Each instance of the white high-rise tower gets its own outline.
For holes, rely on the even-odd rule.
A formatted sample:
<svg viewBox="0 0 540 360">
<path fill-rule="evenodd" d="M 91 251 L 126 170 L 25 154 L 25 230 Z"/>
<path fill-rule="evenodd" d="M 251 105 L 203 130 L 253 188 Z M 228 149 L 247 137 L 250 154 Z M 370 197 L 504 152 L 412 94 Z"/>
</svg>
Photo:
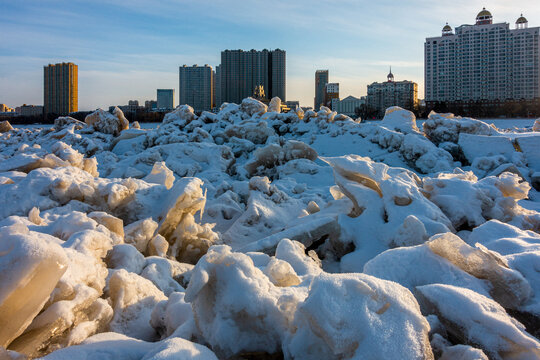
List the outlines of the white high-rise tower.
<svg viewBox="0 0 540 360">
<path fill-rule="evenodd" d="M 528 21 L 522 15 L 517 19 L 515 29 L 511 29 L 508 23 L 493 23 L 491 13 L 484 8 L 477 16 L 475 25 L 462 25 L 456 28 L 454 33 L 451 26 L 447 24 L 443 27 L 442 36 L 427 38 L 425 44 L 425 102 L 468 102 L 475 101 L 502 102 L 506 100 L 530 100 L 540 98 L 539 35 L 540 27 L 528 27 Z"/>
</svg>

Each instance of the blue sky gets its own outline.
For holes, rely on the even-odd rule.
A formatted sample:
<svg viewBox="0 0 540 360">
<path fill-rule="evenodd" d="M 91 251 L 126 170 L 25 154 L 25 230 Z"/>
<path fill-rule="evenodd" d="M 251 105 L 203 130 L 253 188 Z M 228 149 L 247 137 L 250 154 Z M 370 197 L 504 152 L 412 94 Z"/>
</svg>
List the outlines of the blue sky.
<svg viewBox="0 0 540 360">
<path fill-rule="evenodd" d="M 178 88 L 178 67 L 184 64 L 219 65 L 221 51 L 225 49 L 283 49 L 287 51 L 287 100 L 299 100 L 303 106 L 313 106 L 315 69 L 329 69 L 331 82 L 340 82 L 340 97 L 365 95 L 367 83 L 385 80 L 390 64 L 397 80 L 413 80 L 419 83 L 419 97 L 423 99 L 423 43 L 426 37 L 438 35 L 446 22 L 453 26 L 474 22 L 476 15 L 484 6 L 493 13 L 495 22 L 511 22 L 511 27 L 522 11 L 532 26 L 540 26 L 540 0 L 527 0 L 518 2 L 462 0 L 444 1 L 413 0 L 409 1 L 319 0 L 260 1 L 256 0 L 167 0 L 155 1 L 129 0 L 0 0 L 0 101 L 13 107 L 23 104 L 43 104 L 43 65 L 70 60 L 79 65 L 79 108 L 84 111 L 116 104 L 126 104 L 129 99 L 145 100 L 156 98 L 156 88 Z"/>
</svg>

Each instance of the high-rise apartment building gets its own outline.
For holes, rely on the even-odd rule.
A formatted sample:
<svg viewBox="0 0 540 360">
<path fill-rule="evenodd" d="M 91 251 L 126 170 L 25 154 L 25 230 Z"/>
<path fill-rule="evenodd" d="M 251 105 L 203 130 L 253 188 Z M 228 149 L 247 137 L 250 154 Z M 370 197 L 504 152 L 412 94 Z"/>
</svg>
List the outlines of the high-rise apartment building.
<svg viewBox="0 0 540 360">
<path fill-rule="evenodd" d="M 425 99 L 427 104 L 435 102 L 457 102 L 488 101 L 492 102 L 519 99 L 531 100 L 540 97 L 539 37 L 540 27 L 529 28 L 527 19 L 522 16 L 517 19 L 513 30 L 508 23 L 493 23 L 492 14 L 484 8 L 477 16 L 475 25 L 461 25 L 454 30 L 447 24 L 443 27 L 442 36 L 426 38 L 425 47 Z"/>
<path fill-rule="evenodd" d="M 157 89 L 157 109 L 160 110 L 170 110 L 175 108 L 174 103 L 174 89 Z"/>
<path fill-rule="evenodd" d="M 326 86 L 329 81 L 329 70 L 317 70 L 315 73 L 315 87 L 314 110 L 319 111 L 321 105 L 325 105 L 325 98 Z"/>
<path fill-rule="evenodd" d="M 265 49 L 261 51 L 251 50 L 249 51 L 237 50 L 226 50 L 221 52 L 221 62 L 217 76 L 219 76 L 220 90 L 216 90 L 219 94 L 220 102 L 230 102 L 239 103 L 245 98 L 253 95 L 255 88 L 260 85 L 263 86 L 266 96 L 270 99 L 275 96 L 279 97 L 282 101 L 286 101 L 286 51 L 278 49 L 271 51 Z"/>
<path fill-rule="evenodd" d="M 221 106 L 223 102 L 221 94 L 222 87 L 221 86 L 222 82 L 221 81 L 221 65 L 216 66 L 216 67 L 214 79 L 214 94 L 215 100 L 214 104 L 215 107 L 219 107 Z"/>
<path fill-rule="evenodd" d="M 70 62 L 68 63 L 50 64 L 44 67 L 44 113 L 47 114 L 51 113 L 59 115 L 66 115 L 72 112 L 78 112 L 78 66 Z"/>
<path fill-rule="evenodd" d="M 379 83 L 375 82 L 367 86 L 367 105 L 373 109 L 378 111 L 378 116 L 383 116 L 387 108 L 393 106 L 398 106 L 412 111 L 418 105 L 418 85 L 414 82 L 405 80 L 403 81 L 394 81 L 394 76 L 390 70 L 386 82 Z"/>
<path fill-rule="evenodd" d="M 189 67 L 186 64 L 179 68 L 179 104 L 181 105 L 186 104 L 191 106 L 196 112 L 209 111 L 214 107 L 214 72 L 211 66 L 207 65 L 201 66 L 194 65 Z"/>
</svg>

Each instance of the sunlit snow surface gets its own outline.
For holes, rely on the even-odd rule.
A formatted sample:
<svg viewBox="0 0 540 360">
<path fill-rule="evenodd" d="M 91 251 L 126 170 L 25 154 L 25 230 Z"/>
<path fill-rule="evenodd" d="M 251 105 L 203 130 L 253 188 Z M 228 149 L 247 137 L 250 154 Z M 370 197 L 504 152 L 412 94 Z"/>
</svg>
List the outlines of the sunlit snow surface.
<svg viewBox="0 0 540 360">
<path fill-rule="evenodd" d="M 53 126 L 19 126 L 0 134 L 0 329 L 0 358 L 93 359 L 472 359 L 540 359 L 540 185 L 540 121 L 523 119 L 482 121 L 432 113 L 427 120 L 417 121 L 411 112 L 391 107 L 382 121 L 359 122 L 327 110 L 281 114 L 252 98 L 239 104 L 223 104 L 218 115 L 205 112 L 198 118 L 189 106 L 179 106 L 159 124 L 128 125 L 122 111 L 92 113 L 84 123 L 68 117 L 58 118 Z M 276 98 L 269 107 L 279 109 Z"/>
</svg>

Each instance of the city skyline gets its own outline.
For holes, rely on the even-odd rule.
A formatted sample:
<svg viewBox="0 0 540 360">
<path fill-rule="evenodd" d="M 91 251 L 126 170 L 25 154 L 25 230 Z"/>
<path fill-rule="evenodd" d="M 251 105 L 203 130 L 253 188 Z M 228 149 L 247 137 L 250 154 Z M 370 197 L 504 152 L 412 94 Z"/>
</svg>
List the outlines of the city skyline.
<svg viewBox="0 0 540 360">
<path fill-rule="evenodd" d="M 296 1 L 292 4 L 278 1 L 270 7 L 257 1 L 247 6 L 239 2 L 218 3 L 202 1 L 195 4 L 182 1 L 162 1 L 158 3 L 139 1 L 119 1 L 112 5 L 102 0 L 87 4 L 79 2 L 56 1 L 54 6 L 35 1 L 12 3 L 0 0 L 0 31 L 4 50 L 0 58 L 0 101 L 14 107 L 24 103 L 40 105 L 43 100 L 42 67 L 48 63 L 73 62 L 79 65 L 79 110 L 89 110 L 110 105 L 127 103 L 129 99 L 154 100 L 156 88 L 178 88 L 178 66 L 185 64 L 209 64 L 215 68 L 220 62 L 220 52 L 225 49 L 283 49 L 287 51 L 287 100 L 299 100 L 303 106 L 312 106 L 315 93 L 313 75 L 316 69 L 330 69 L 332 82 L 339 82 L 341 97 L 366 95 L 367 85 L 384 77 L 390 64 L 397 80 L 409 80 L 419 83 L 419 93 L 423 98 L 423 45 L 426 37 L 440 32 L 446 22 L 455 27 L 464 24 L 472 24 L 477 13 L 484 6 L 492 12 L 495 22 L 513 23 L 522 12 L 529 20 L 531 26 L 539 26 L 540 5 L 533 1 L 522 1 L 519 8 L 506 2 L 458 1 L 455 7 L 421 1 L 400 5 L 386 0 L 366 9 L 368 3 L 347 1 L 337 3 Z M 84 29 L 78 26 L 89 21 Z"/>
</svg>

